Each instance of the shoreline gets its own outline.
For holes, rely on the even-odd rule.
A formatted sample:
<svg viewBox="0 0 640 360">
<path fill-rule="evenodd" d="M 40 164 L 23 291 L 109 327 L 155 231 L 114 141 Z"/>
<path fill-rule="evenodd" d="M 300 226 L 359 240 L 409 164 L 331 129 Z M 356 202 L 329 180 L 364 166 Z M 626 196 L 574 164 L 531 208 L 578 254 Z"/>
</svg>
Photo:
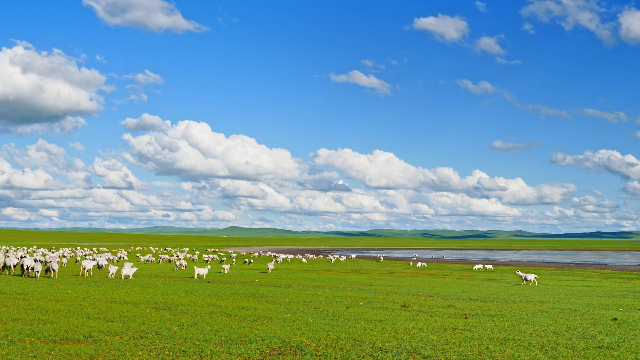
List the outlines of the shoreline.
<svg viewBox="0 0 640 360">
<path fill-rule="evenodd" d="M 550 250 L 548 249 L 493 249 L 489 248 L 475 249 L 464 248 L 460 249 L 450 248 L 410 248 L 400 247 L 396 248 L 382 247 L 306 247 L 284 246 L 266 246 L 262 247 L 228 247 L 223 250 L 245 251 L 246 252 L 257 251 L 281 253 L 288 255 L 300 255 L 307 254 L 328 256 L 333 253 L 339 253 L 346 255 L 354 251 L 417 250 L 423 250 L 427 249 L 436 250 L 478 250 L 501 251 L 536 250 Z M 605 270 L 627 272 L 640 272 L 640 265 L 619 265 L 572 263 L 544 262 L 508 261 L 490 261 L 494 265 L 521 267 L 553 268 L 562 269 L 599 270 Z M 447 264 L 465 264 L 474 265 L 483 260 L 452 259 L 428 258 L 424 261 L 428 263 Z M 411 257 L 386 257 L 385 260 L 394 261 L 403 261 L 407 262 L 411 261 Z M 377 260 L 377 256 L 372 256 L 358 255 L 357 259 L 373 260 Z M 567 251 L 584 251 L 582 250 L 564 250 Z M 553 249 L 551 251 L 562 251 Z M 423 260 L 419 258 L 417 261 Z"/>
</svg>

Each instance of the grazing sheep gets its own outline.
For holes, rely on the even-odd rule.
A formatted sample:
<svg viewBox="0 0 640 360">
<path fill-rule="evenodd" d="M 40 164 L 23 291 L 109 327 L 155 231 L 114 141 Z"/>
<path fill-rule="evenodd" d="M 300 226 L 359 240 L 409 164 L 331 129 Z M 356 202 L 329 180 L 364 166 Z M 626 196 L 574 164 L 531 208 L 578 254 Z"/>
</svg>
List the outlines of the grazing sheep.
<svg viewBox="0 0 640 360">
<path fill-rule="evenodd" d="M 521 276 L 523 282 L 522 285 L 523 285 L 527 282 L 525 281 L 530 281 L 530 284 L 528 285 L 532 285 L 534 281 L 537 287 L 538 284 L 537 281 L 538 276 L 534 274 L 525 274 L 520 272 L 520 270 L 517 270 L 516 273 L 517 274 Z"/>
<path fill-rule="evenodd" d="M 118 267 L 113 265 L 109 265 L 108 270 L 108 278 L 115 278 L 116 273 L 118 269 Z"/>
<path fill-rule="evenodd" d="M 200 275 L 205 279 L 208 272 L 211 267 L 210 265 L 209 265 L 204 268 L 199 268 L 194 266 L 194 278 L 197 279 L 198 277 L 198 275 Z"/>
<path fill-rule="evenodd" d="M 95 265 L 96 265 L 96 261 L 90 260 L 83 260 L 81 263 L 81 268 L 80 275 L 81 277 L 84 270 L 84 276 L 86 277 L 90 271 L 92 277 L 92 270 Z"/>
<path fill-rule="evenodd" d="M 273 261 L 267 264 L 268 273 L 270 273 L 274 270 L 275 264 L 275 262 Z"/>
<path fill-rule="evenodd" d="M 123 279 L 125 279 L 125 276 L 129 276 L 129 279 L 132 279 L 133 274 L 139 269 L 137 268 L 123 268 L 121 271 L 122 280 Z"/>
<path fill-rule="evenodd" d="M 484 265 L 485 269 L 492 270 L 493 270 L 493 265 Z"/>
<path fill-rule="evenodd" d="M 411 262 L 413 261 L 409 262 L 409 266 L 413 266 L 413 262 Z"/>
<path fill-rule="evenodd" d="M 222 273 L 228 273 L 230 269 L 230 266 L 232 265 L 227 264 L 226 265 L 222 265 Z"/>
<path fill-rule="evenodd" d="M 33 271 L 35 278 L 39 278 L 42 271 L 42 264 L 38 262 L 36 262 L 33 267 Z"/>
<path fill-rule="evenodd" d="M 255 260 L 251 259 L 250 258 L 249 265 L 251 265 L 255 262 L 253 261 Z"/>
<path fill-rule="evenodd" d="M 11 274 L 14 275 L 15 275 L 15 268 L 18 264 L 19 263 L 19 259 L 13 256 L 10 256 L 5 259 L 5 261 L 4 268 L 7 269 L 7 274 L 9 274 L 9 270 L 11 270 Z"/>
<path fill-rule="evenodd" d="M 481 264 L 477 264 L 479 265 L 475 265 L 473 268 L 474 272 L 476 270 L 484 270 L 483 267 L 483 265 Z"/>
<path fill-rule="evenodd" d="M 249 259 L 244 259 L 243 264 L 248 264 L 249 263 Z"/>
<path fill-rule="evenodd" d="M 58 274 L 59 266 L 56 262 L 48 264 L 48 265 L 45 270 L 45 274 L 50 274 L 50 278 L 53 278 L 55 272 L 55 278 L 58 278 Z"/>
<path fill-rule="evenodd" d="M 427 264 L 426 263 L 418 262 L 416 266 L 417 267 L 427 267 Z"/>
<path fill-rule="evenodd" d="M 302 263 L 306 263 L 305 264 L 307 263 L 307 259 L 306 258 L 302 258 Z"/>
<path fill-rule="evenodd" d="M 62 258 L 61 261 L 62 266 L 65 267 L 66 267 L 68 261 L 67 258 Z"/>
</svg>

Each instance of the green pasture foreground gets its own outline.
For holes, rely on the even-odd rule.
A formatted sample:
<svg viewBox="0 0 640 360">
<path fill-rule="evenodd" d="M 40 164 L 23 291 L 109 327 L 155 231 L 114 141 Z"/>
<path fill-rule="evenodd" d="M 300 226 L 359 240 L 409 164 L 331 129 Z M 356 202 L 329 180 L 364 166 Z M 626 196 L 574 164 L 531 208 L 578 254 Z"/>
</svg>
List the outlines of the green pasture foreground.
<svg viewBox="0 0 640 360">
<path fill-rule="evenodd" d="M 239 264 L 232 267 L 229 274 L 220 274 L 220 264 L 214 263 L 207 279 L 193 279 L 193 263 L 184 271 L 175 271 L 172 264 L 135 264 L 140 268 L 132 280 L 107 279 L 107 272 L 94 270 L 93 277 L 79 277 L 79 266 L 71 262 L 56 279 L 0 275 L 0 357 L 6 359 L 415 359 L 640 359 L 640 276 L 636 273 L 582 270 L 520 268 L 525 272 L 534 272 L 540 276 L 538 286 L 521 285 L 514 268 L 497 266 L 494 271 L 472 271 L 470 265 L 434 264 L 418 269 L 403 262 L 389 261 L 349 260 L 332 264 L 326 260 L 311 260 L 307 265 L 298 260 L 280 264 L 271 275 L 266 272 L 267 258 L 262 257 L 252 266 Z"/>
<path fill-rule="evenodd" d="M 276 238 L 220 237 L 177 235 L 117 234 L 103 233 L 81 233 L 11 230 L 0 230 L 0 245 L 8 245 L 21 246 L 25 244 L 40 246 L 48 246 L 69 247 L 74 246 L 88 247 L 101 246 L 126 247 L 136 246 L 185 247 L 220 247 L 275 246 L 291 246 L 310 247 L 315 246 L 338 247 L 413 247 L 522 249 L 589 250 L 635 250 L 640 251 L 640 240 L 565 240 L 533 239 L 439 239 L 405 238 L 351 237 L 301 238 Z"/>
</svg>

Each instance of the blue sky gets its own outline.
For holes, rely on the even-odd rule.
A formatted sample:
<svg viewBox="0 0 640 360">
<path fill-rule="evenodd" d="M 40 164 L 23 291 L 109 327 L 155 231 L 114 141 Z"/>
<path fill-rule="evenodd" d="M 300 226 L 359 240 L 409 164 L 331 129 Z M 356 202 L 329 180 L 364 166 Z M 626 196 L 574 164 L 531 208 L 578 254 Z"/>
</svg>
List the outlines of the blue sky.
<svg viewBox="0 0 640 360">
<path fill-rule="evenodd" d="M 572 0 L 492 2 L 469 1 L 412 3 L 366 2 L 207 2 L 148 0 L 72 0 L 56 2 L 24 1 L 3 5 L 3 25 L 0 30 L 0 120 L 2 143 L 0 170 L 0 227 L 56 227 L 79 226 L 124 227 L 167 225 L 195 227 L 262 226 L 301 229 L 436 228 L 465 229 L 520 229 L 549 232 L 638 229 L 638 198 L 640 194 L 640 162 L 636 157 L 640 111 L 636 104 L 636 66 L 640 36 L 640 13 L 632 3 Z"/>
</svg>

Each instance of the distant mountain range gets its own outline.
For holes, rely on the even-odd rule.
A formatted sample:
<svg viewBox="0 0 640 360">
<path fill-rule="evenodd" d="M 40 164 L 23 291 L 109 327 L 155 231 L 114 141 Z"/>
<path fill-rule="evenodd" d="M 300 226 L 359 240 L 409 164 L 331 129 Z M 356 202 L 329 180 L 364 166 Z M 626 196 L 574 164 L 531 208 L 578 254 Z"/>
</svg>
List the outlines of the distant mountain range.
<svg viewBox="0 0 640 360">
<path fill-rule="evenodd" d="M 219 229 L 188 228 L 164 226 L 149 227 L 125 229 L 87 228 L 30 229 L 21 230 L 34 230 L 64 232 L 104 233 L 143 234 L 172 235 L 182 235 L 228 237 L 259 237 L 269 238 L 278 237 L 282 238 L 301 237 L 311 238 L 320 237 L 378 237 L 401 238 L 429 238 L 452 239 L 579 239 L 607 239 L 640 240 L 640 232 L 634 231 L 603 232 L 567 233 L 558 234 L 546 233 L 537 233 L 524 231 L 476 230 L 410 230 L 376 229 L 364 231 L 296 231 L 272 228 L 248 228 L 235 226 Z"/>
</svg>

